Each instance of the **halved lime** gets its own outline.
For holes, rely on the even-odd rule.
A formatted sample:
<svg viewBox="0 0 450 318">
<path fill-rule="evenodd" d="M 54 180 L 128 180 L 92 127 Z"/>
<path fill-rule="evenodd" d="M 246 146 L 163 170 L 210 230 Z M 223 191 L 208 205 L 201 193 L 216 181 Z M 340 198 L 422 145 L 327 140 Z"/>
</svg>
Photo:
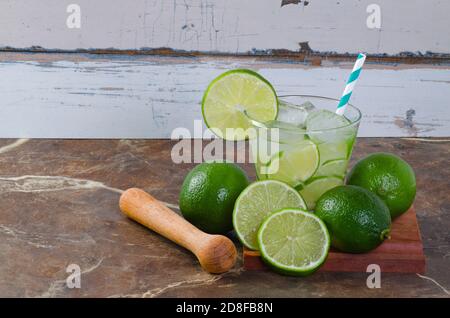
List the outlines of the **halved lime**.
<svg viewBox="0 0 450 318">
<path fill-rule="evenodd" d="M 216 135 L 227 140 L 243 140 L 248 138 L 248 133 L 246 130 L 252 126 L 249 117 L 261 122 L 265 122 L 273 120 L 277 117 L 278 109 L 278 100 L 274 89 L 270 83 L 260 75 L 254 71 L 243 69 L 237 69 L 223 73 L 211 82 L 204 94 L 202 102 L 202 112 L 205 123 Z"/>
<path fill-rule="evenodd" d="M 316 171 L 319 165 L 320 159 L 317 147 L 312 141 L 304 140 L 293 147 L 280 152 L 271 162 L 268 167 L 268 171 L 267 173 L 269 178 L 285 182 L 292 186 L 295 186 L 309 179 Z"/>
<path fill-rule="evenodd" d="M 265 180 L 256 182 L 250 185 L 241 193 L 236 201 L 233 213 L 233 222 L 234 228 L 241 242 L 247 247 L 254 250 L 258 249 L 257 238 L 257 232 L 264 219 L 273 212 L 282 208 L 302 208 L 306 209 L 306 205 L 302 197 L 297 191 L 286 184 L 275 180 Z"/>
<path fill-rule="evenodd" d="M 283 274 L 299 276 L 305 276 L 310 274 L 317 270 L 325 261 L 330 247 L 330 238 L 326 227 L 322 220 L 313 214 L 299 209 L 285 209 L 274 213 L 265 220 L 258 231 L 258 241 L 262 258 L 265 262 L 275 270 Z"/>
<path fill-rule="evenodd" d="M 316 201 L 327 191 L 335 187 L 343 184 L 343 179 L 336 177 L 318 177 L 314 178 L 306 184 L 300 192 L 300 193 L 306 202 L 307 206 L 309 210 L 314 210 Z"/>
<path fill-rule="evenodd" d="M 315 175 L 316 176 L 335 176 L 339 177 L 343 179 L 344 178 L 347 167 L 348 161 L 345 159 L 340 159 L 336 160 L 332 160 L 327 162 L 321 166 L 320 166 Z"/>
</svg>

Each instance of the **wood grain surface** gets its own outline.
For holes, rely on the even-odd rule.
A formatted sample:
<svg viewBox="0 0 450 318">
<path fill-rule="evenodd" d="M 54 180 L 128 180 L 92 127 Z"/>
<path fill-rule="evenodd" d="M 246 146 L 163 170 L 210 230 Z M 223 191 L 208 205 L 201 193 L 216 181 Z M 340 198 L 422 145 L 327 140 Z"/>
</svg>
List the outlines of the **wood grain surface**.
<svg viewBox="0 0 450 318">
<path fill-rule="evenodd" d="M 258 58 L 200 57 L 173 57 L 70 54 L 28 54 L 0 53 L 0 92 L 2 99 L 0 110 L 0 138 L 169 138 L 175 128 L 184 127 L 194 134 L 194 121 L 198 119 L 201 129 L 202 121 L 200 101 L 207 86 L 211 80 L 224 71 L 235 68 L 250 68 L 258 71 L 272 83 L 279 94 L 312 94 L 339 98 L 353 63 L 323 61 L 321 66 L 314 66 L 288 59 L 280 60 Z M 450 98 L 450 66 L 379 64 L 367 62 L 352 98 L 352 103 L 359 107 L 363 114 L 358 136 L 387 136 L 416 137 L 433 136 L 437 137 L 450 136 L 450 113 L 448 105 Z"/>
<path fill-rule="evenodd" d="M 393 221 L 391 231 L 391 238 L 387 240 L 371 252 L 362 254 L 356 254 L 342 253 L 332 248 L 325 263 L 319 270 L 321 271 L 340 272 L 366 272 L 368 266 L 372 264 L 379 265 L 382 272 L 387 273 L 425 273 L 425 258 L 423 250 L 423 246 L 415 211 L 412 206 L 407 212 Z M 267 269 L 266 265 L 262 262 L 259 252 L 243 249 L 244 268 L 248 270 L 258 270 Z"/>
<path fill-rule="evenodd" d="M 343 1 L 323 0 L 296 1 L 270 0 L 184 0 L 133 0 L 133 6 L 126 0 L 79 0 L 75 1 L 67 0 L 1 0 L 0 5 L 0 47 L 26 48 L 35 47 L 70 50 L 100 48 L 128 49 L 169 48 L 177 50 L 235 53 L 261 53 L 270 54 L 275 50 L 312 50 L 320 52 L 355 53 L 361 51 L 378 54 L 424 55 L 430 52 L 450 54 L 449 20 L 448 15 L 450 5 L 449 1 L 435 0 L 422 1 L 414 0 L 376 0 Z M 80 7 L 80 28 L 67 28 L 66 21 L 71 14 L 66 10 L 72 2 Z M 373 3 L 379 7 L 381 26 L 372 29 L 366 22 L 373 20 Z"/>
</svg>

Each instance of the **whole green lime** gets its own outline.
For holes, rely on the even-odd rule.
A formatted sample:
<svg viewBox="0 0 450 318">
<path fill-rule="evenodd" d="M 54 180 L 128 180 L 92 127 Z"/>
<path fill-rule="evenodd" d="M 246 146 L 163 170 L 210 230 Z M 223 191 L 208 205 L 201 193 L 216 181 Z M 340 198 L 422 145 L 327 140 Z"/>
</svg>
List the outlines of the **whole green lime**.
<svg viewBox="0 0 450 318">
<path fill-rule="evenodd" d="M 225 162 L 209 162 L 200 164 L 190 171 L 184 180 L 180 194 L 179 201 L 180 209 L 184 217 L 193 224 L 202 230 L 209 233 L 226 233 L 232 229 L 232 215 L 235 201 L 239 195 L 248 185 L 248 180 L 244 171 L 238 166 L 234 164 Z"/>
<path fill-rule="evenodd" d="M 384 202 L 373 193 L 363 188 L 356 186 L 338 186 L 328 191 L 322 195 L 316 204 L 315 214 L 325 222 L 330 233 L 332 246 L 342 251 L 352 253 L 362 253 L 370 251 L 376 247 L 389 237 L 391 222 L 390 212 Z"/>
<path fill-rule="evenodd" d="M 394 154 L 384 153 L 374 153 L 364 158 L 357 162 L 350 172 L 347 179 L 347 184 L 360 186 L 373 192 L 379 196 L 387 205 L 393 218 L 397 217 L 409 209 L 413 202 L 416 194 L 416 181 L 414 172 L 409 164 Z"/>
</svg>

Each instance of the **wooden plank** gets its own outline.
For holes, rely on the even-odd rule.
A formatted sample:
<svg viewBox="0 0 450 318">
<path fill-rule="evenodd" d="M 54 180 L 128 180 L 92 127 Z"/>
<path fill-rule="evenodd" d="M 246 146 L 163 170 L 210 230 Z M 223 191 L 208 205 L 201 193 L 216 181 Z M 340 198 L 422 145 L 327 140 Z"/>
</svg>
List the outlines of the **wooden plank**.
<svg viewBox="0 0 450 318">
<path fill-rule="evenodd" d="M 381 28 L 368 28 L 367 19 L 373 14 L 372 0 L 350 1 L 310 1 L 297 4 L 282 5 L 282 0 L 263 1 L 259 0 L 184 0 L 134 0 L 131 6 L 127 0 L 79 0 L 75 2 L 70 0 L 39 0 L 2 0 L 0 4 L 0 47 L 28 48 L 36 45 L 48 49 L 61 49 L 70 50 L 99 48 L 138 49 L 168 47 L 177 50 L 236 53 L 261 52 L 269 53 L 274 49 L 300 50 L 299 42 L 308 42 L 311 49 L 320 52 L 334 52 L 343 53 L 364 51 L 375 54 L 397 54 L 407 51 L 416 54 L 420 52 L 450 53 L 449 18 L 450 2 L 439 0 L 420 1 L 416 0 L 379 0 L 375 3 L 380 10 Z M 66 10 L 72 2 L 80 6 L 80 29 L 67 27 L 66 21 L 70 14 Z"/>
<path fill-rule="evenodd" d="M 255 69 L 272 82 L 279 94 L 310 94 L 339 97 L 345 84 L 352 63 L 329 63 L 324 60 L 322 68 L 284 60 L 266 60 L 258 58 L 240 58 L 208 57 L 184 58 L 145 56 L 101 56 L 85 54 L 26 54 L 0 53 L 0 92 L 2 99 L 0 110 L 0 137 L 8 138 L 169 138 L 174 128 L 185 127 L 193 132 L 194 120 L 202 120 L 200 103 L 204 90 L 213 78 L 226 70 L 239 67 Z M 448 66 L 415 66 L 383 65 L 367 63 L 351 101 L 362 110 L 364 116 L 360 127 L 359 136 L 384 136 L 388 137 L 425 136 L 437 137 L 450 136 L 450 111 L 447 104 L 450 99 L 450 74 Z"/>
<path fill-rule="evenodd" d="M 319 270 L 326 272 L 366 272 L 368 264 L 376 264 L 380 266 L 382 272 L 409 273 L 425 273 L 425 259 L 422 242 L 415 211 L 413 207 L 408 211 L 393 221 L 391 232 L 391 238 L 369 253 L 359 254 L 354 254 L 342 253 L 332 248 L 325 263 Z M 258 251 L 252 251 L 244 249 L 243 254 L 244 264 L 244 268 L 248 270 L 262 270 L 267 268 L 260 259 L 260 255 Z"/>
</svg>

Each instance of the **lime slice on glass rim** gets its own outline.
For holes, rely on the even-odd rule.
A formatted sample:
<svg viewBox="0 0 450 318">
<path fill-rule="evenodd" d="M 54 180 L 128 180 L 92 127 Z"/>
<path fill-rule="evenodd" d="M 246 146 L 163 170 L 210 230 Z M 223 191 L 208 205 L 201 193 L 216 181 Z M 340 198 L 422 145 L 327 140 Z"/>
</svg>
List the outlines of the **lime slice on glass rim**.
<svg viewBox="0 0 450 318">
<path fill-rule="evenodd" d="M 269 178 L 285 182 L 292 186 L 294 186 L 304 182 L 314 175 L 318 168 L 319 167 L 320 157 L 316 144 L 309 140 L 305 140 L 297 144 L 293 147 L 279 152 L 271 161 L 268 167 Z"/>
<path fill-rule="evenodd" d="M 262 259 L 266 263 L 276 271 L 283 274 L 298 276 L 305 276 L 313 273 L 325 262 L 330 246 L 330 237 L 327 229 L 323 221 L 313 214 L 299 209 L 284 209 L 273 214 L 266 219 L 261 226 L 258 232 L 258 241 Z"/>
<path fill-rule="evenodd" d="M 265 122 L 273 120 L 277 117 L 278 111 L 278 101 L 275 90 L 267 80 L 257 73 L 253 71 L 245 69 L 237 69 L 223 73 L 211 82 L 205 92 L 202 101 L 202 113 L 206 126 L 210 129 L 218 136 L 227 140 L 244 140 L 249 138 L 248 133 L 245 131 L 252 126 L 250 118 L 260 122 Z"/>
<path fill-rule="evenodd" d="M 313 210 L 315 207 L 315 202 L 327 191 L 335 187 L 343 184 L 343 178 L 333 177 L 314 177 L 305 184 L 303 188 L 299 191 L 302 196 L 305 200 L 309 210 Z"/>
<path fill-rule="evenodd" d="M 240 241 L 247 247 L 254 250 L 258 250 L 257 236 L 257 232 L 263 220 L 273 212 L 283 208 L 301 208 L 306 209 L 306 205 L 300 194 L 294 189 L 282 182 L 274 180 L 265 180 L 252 183 L 241 193 L 235 203 L 233 214 L 233 222 L 234 228 Z"/>
</svg>

